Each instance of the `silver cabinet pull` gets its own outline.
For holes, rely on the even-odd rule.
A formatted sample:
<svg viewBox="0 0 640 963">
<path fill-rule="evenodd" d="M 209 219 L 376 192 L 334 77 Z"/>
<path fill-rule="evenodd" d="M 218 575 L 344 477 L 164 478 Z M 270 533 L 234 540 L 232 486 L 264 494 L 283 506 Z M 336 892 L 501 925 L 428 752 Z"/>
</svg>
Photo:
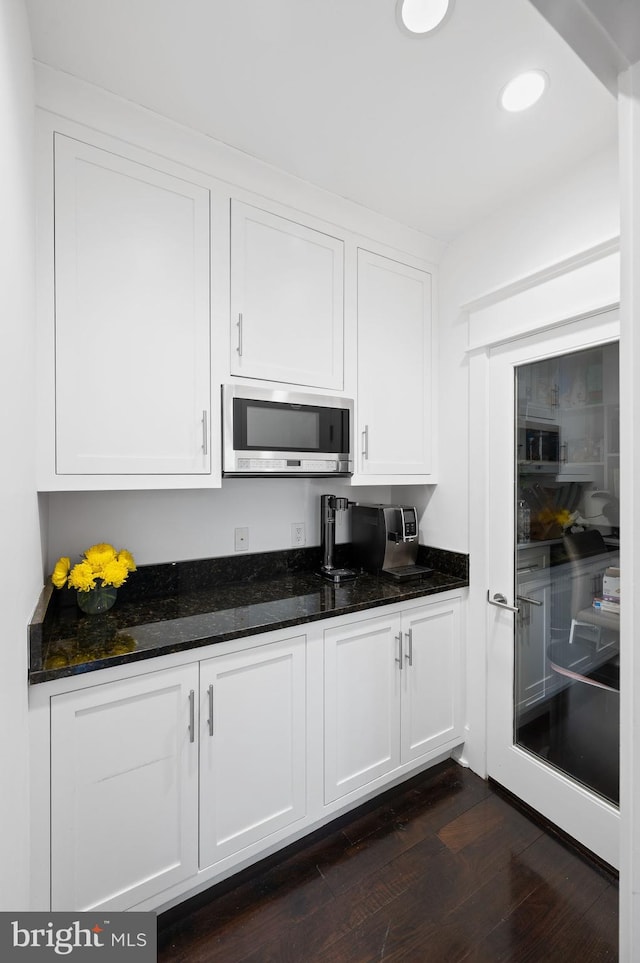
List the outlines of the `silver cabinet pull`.
<svg viewBox="0 0 640 963">
<path fill-rule="evenodd" d="M 395 660 L 399 665 L 399 669 L 402 670 L 403 668 L 403 651 L 402 632 L 399 632 L 395 638 L 398 643 L 399 656 Z"/>
<path fill-rule="evenodd" d="M 238 340 L 236 349 L 239 356 L 242 357 L 243 351 L 243 314 L 239 312 L 237 326 L 238 330 Z"/>
<path fill-rule="evenodd" d="M 206 408 L 202 413 L 202 453 L 206 456 L 208 452 L 208 430 L 207 432 L 208 414 Z"/>
<path fill-rule="evenodd" d="M 500 608 L 516 613 L 519 611 L 518 607 L 509 605 L 505 596 L 501 593 L 495 593 L 492 599 L 489 590 L 487 590 L 487 601 L 491 604 Z"/>
<path fill-rule="evenodd" d="M 214 689 L 213 684 L 210 684 L 208 688 L 208 710 L 209 714 L 208 719 L 209 736 L 214 736 Z"/>
<path fill-rule="evenodd" d="M 189 694 L 189 740 L 191 744 L 195 741 L 195 694 L 193 688 Z"/>
<path fill-rule="evenodd" d="M 408 642 L 408 651 L 405 655 L 409 666 L 412 667 L 413 663 L 413 654 L 412 633 L 412 629 L 409 629 L 405 634 L 407 638 Z"/>
<path fill-rule="evenodd" d="M 544 606 L 542 601 L 523 596 L 517 595 L 516 597 L 518 601 L 527 603 L 532 605 L 539 606 Z"/>
<path fill-rule="evenodd" d="M 369 429 L 368 425 L 365 425 L 362 434 L 362 455 L 364 459 L 368 459 L 369 455 Z"/>
</svg>

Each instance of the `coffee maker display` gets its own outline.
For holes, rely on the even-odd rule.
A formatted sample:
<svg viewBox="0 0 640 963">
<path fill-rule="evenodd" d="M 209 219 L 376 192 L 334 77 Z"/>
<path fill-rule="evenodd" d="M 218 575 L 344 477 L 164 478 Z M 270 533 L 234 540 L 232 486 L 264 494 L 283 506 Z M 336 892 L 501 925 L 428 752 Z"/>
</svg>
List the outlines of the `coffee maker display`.
<svg viewBox="0 0 640 963">
<path fill-rule="evenodd" d="M 379 573 L 398 581 L 431 574 L 432 569 L 416 564 L 419 544 L 418 520 L 415 507 L 407 506 L 375 504 L 354 504 L 351 511 L 351 525 L 354 560 L 365 571 Z"/>
</svg>

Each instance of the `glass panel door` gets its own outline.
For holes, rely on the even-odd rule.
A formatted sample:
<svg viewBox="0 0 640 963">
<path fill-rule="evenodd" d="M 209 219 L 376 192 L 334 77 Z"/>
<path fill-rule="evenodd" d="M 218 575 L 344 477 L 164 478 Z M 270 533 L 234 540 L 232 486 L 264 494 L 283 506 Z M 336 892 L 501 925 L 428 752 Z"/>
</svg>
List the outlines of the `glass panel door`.
<svg viewBox="0 0 640 963">
<path fill-rule="evenodd" d="M 515 575 L 514 726 L 513 743 L 616 806 L 619 800 L 619 537 L 619 404 L 618 343 L 610 343 L 515 367 L 516 437 Z"/>
</svg>

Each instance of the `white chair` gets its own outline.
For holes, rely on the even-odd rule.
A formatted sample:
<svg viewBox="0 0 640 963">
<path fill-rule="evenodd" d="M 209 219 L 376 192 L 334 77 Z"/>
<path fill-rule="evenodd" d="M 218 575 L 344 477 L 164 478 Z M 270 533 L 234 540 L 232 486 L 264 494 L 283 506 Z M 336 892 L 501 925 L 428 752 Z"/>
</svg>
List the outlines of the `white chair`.
<svg viewBox="0 0 640 963">
<path fill-rule="evenodd" d="M 608 644 L 607 640 L 619 635 L 620 620 L 619 612 L 600 612 L 593 608 L 593 598 L 602 591 L 602 577 L 606 568 L 612 564 L 612 557 L 600 532 L 594 529 L 564 537 L 564 545 L 567 557 L 572 564 L 571 621 L 569 636 L 569 644 L 573 644 L 575 637 L 589 639 L 595 646 L 596 650 L 603 646 L 603 630 L 606 630 L 604 648 Z"/>
</svg>

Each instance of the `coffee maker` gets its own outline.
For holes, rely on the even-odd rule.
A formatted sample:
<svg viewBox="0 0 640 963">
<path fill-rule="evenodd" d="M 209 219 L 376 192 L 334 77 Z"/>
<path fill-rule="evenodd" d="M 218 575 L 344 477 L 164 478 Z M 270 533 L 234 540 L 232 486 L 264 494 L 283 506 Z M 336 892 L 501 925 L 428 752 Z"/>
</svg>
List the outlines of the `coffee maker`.
<svg viewBox="0 0 640 963">
<path fill-rule="evenodd" d="M 415 507 L 395 505 L 373 504 L 354 504 L 351 509 L 351 529 L 354 560 L 365 571 L 379 573 L 398 581 L 431 574 L 432 569 L 416 564 L 419 544 L 418 520 Z"/>
</svg>

